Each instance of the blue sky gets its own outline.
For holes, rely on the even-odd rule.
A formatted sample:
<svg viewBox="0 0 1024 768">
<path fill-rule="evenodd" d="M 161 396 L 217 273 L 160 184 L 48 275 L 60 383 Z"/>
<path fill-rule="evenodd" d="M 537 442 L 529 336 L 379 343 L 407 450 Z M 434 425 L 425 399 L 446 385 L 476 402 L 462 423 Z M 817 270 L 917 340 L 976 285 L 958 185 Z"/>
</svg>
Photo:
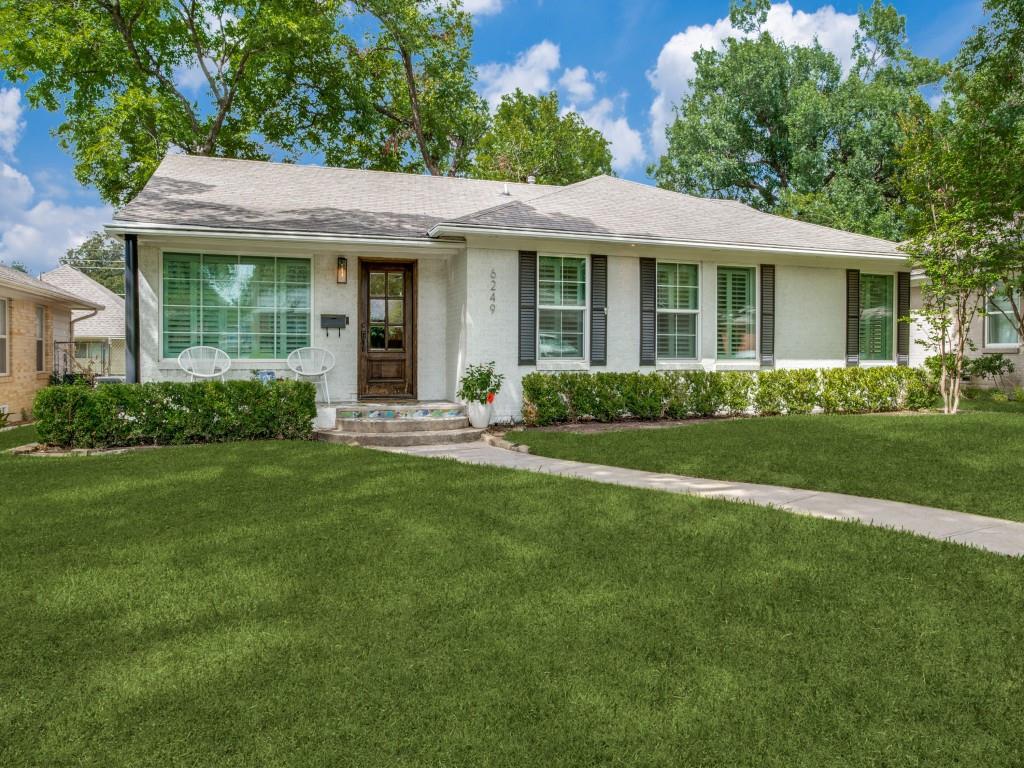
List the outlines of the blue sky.
<svg viewBox="0 0 1024 768">
<path fill-rule="evenodd" d="M 564 105 L 572 106 L 612 141 L 616 172 L 625 177 L 647 182 L 646 169 L 663 147 L 663 128 L 692 73 L 692 51 L 715 45 L 729 35 L 728 0 L 683 3 L 676 0 L 463 0 L 476 22 L 474 57 L 480 73 L 480 92 L 493 102 L 516 87 L 536 93 L 557 89 Z M 73 178 L 70 160 L 50 134 L 62 117 L 28 108 L 18 86 L 0 79 L 0 261 L 22 260 L 34 273 L 52 267 L 66 248 L 76 244 L 110 217 L 110 210 L 91 189 L 81 187 Z M 793 43 L 815 38 L 842 57 L 848 55 L 860 3 L 841 1 L 828 3 L 792 0 L 773 5 L 767 28 L 775 35 Z M 983 16 L 980 0 L 942 3 L 925 0 L 895 0 L 896 7 L 906 16 L 912 46 L 916 53 L 948 59 Z"/>
</svg>

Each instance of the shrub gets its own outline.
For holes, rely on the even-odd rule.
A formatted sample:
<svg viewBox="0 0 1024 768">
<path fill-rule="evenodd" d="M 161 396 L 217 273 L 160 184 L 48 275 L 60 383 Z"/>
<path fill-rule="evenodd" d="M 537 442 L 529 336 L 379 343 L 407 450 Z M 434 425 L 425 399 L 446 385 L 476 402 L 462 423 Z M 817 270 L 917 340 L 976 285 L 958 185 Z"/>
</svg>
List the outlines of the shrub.
<svg viewBox="0 0 1024 768">
<path fill-rule="evenodd" d="M 1007 394 L 1001 391 L 997 391 L 992 393 L 991 398 L 992 403 L 999 403 L 1001 404 L 1009 402 L 1009 398 Z"/>
<path fill-rule="evenodd" d="M 925 370 L 889 366 L 872 368 L 772 370 L 756 373 L 695 371 L 650 373 L 531 373 L 523 378 L 524 418 L 529 425 L 545 425 L 569 421 L 594 420 L 605 422 L 627 417 L 642 419 L 705 417 L 753 412 L 760 415 L 811 413 L 816 407 L 830 413 L 878 412 L 931 407 L 935 396 L 934 387 Z"/>
<path fill-rule="evenodd" d="M 653 374 L 628 373 L 623 375 L 622 387 L 623 405 L 624 409 L 635 418 L 646 420 L 655 420 L 663 417 L 666 409 L 667 380 L 664 376 Z"/>
<path fill-rule="evenodd" d="M 34 409 L 40 441 L 68 448 L 115 447 L 139 445 L 164 445 L 266 439 L 309 439 L 312 435 L 312 423 L 316 413 L 314 385 L 308 382 L 283 381 L 265 384 L 255 381 L 183 383 L 112 384 L 97 388 L 76 384 L 48 387 L 37 394 Z"/>
<path fill-rule="evenodd" d="M 987 354 L 970 360 L 966 367 L 970 376 L 984 380 L 988 379 L 1001 380 L 1007 374 L 1014 372 L 1015 367 L 1012 361 L 1002 354 Z"/>
<path fill-rule="evenodd" d="M 562 394 L 560 387 L 560 378 L 556 375 L 533 372 L 522 378 L 523 402 L 523 415 L 527 424 L 542 426 L 569 421 L 568 399 Z"/>
<path fill-rule="evenodd" d="M 1012 395 L 1013 400 L 1019 402 L 1024 402 L 1024 387 L 1018 386 L 1014 387 Z"/>
</svg>

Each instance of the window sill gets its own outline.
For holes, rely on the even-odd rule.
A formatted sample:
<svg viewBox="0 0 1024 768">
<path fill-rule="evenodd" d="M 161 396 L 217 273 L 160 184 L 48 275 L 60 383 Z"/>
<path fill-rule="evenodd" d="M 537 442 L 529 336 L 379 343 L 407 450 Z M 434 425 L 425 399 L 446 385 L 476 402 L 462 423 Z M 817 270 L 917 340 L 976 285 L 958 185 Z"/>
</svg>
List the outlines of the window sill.
<svg viewBox="0 0 1024 768">
<path fill-rule="evenodd" d="M 1020 354 L 1020 345 L 989 345 L 980 350 L 981 354 L 1011 354 L 1013 355 Z"/>
<path fill-rule="evenodd" d="M 589 363 L 584 360 L 566 360 L 562 361 L 549 360 L 545 361 L 538 361 L 536 368 L 539 371 L 585 371 L 589 370 Z"/>
</svg>

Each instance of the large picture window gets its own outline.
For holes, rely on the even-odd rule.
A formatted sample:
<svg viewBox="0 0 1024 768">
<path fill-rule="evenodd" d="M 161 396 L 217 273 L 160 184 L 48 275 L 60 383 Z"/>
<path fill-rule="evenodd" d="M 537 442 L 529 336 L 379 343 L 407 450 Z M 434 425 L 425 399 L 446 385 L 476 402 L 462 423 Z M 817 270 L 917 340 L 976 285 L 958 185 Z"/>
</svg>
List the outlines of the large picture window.
<svg viewBox="0 0 1024 768">
<path fill-rule="evenodd" d="M 985 345 L 991 347 L 1017 347 L 1020 341 L 1017 329 L 1014 311 L 1010 299 L 1005 294 L 999 293 L 990 296 L 987 302 L 985 324 Z"/>
<path fill-rule="evenodd" d="M 880 275 L 862 274 L 860 280 L 860 292 L 861 308 L 859 336 L 860 340 L 860 360 L 865 361 L 890 361 L 894 359 L 893 351 L 894 327 L 894 278 L 890 275 Z"/>
<path fill-rule="evenodd" d="M 698 269 L 697 265 L 666 262 L 657 262 L 657 358 L 663 360 L 695 359 L 697 355 L 697 328 L 699 305 Z"/>
<path fill-rule="evenodd" d="M 756 269 L 752 267 L 719 267 L 717 271 L 717 306 L 718 322 L 717 337 L 717 354 L 720 359 L 754 359 L 756 355 L 756 298 L 755 293 Z"/>
<path fill-rule="evenodd" d="M 586 258 L 541 256 L 538 265 L 538 327 L 540 358 L 545 359 L 584 359 L 585 308 L 587 299 L 586 282 Z"/>
<path fill-rule="evenodd" d="M 9 335 L 8 326 L 9 304 L 7 299 L 0 299 L 0 375 L 6 375 L 10 373 L 9 358 Z"/>
<path fill-rule="evenodd" d="M 190 346 L 201 345 L 218 347 L 235 359 L 283 359 L 293 350 L 310 345 L 311 282 L 311 265 L 308 259 L 175 253 L 166 253 L 163 257 L 163 355 L 171 358 Z"/>
</svg>

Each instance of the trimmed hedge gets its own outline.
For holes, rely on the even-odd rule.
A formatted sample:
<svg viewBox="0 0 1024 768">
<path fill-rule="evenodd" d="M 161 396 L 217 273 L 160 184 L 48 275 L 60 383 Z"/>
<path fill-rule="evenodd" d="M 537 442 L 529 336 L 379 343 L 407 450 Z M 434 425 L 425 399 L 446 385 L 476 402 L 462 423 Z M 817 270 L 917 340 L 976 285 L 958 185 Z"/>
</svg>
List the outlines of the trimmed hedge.
<svg viewBox="0 0 1024 768">
<path fill-rule="evenodd" d="M 310 439 L 316 411 L 314 386 L 311 382 L 279 381 L 268 384 L 240 380 L 223 382 L 181 383 L 111 384 L 93 388 L 82 385 L 58 385 L 43 389 L 35 396 L 34 413 L 40 442 L 69 448 L 122 447 L 140 445 L 166 445 L 268 439 Z"/>
<path fill-rule="evenodd" d="M 647 420 L 750 414 L 760 415 L 805 414 L 818 409 L 828 413 L 857 413 L 923 409 L 934 403 L 935 391 L 925 370 L 890 366 L 865 368 L 770 370 L 753 373 L 696 371 L 643 373 L 530 373 L 523 378 L 524 419 L 530 426 L 587 420 L 606 422 L 629 418 Z"/>
</svg>

